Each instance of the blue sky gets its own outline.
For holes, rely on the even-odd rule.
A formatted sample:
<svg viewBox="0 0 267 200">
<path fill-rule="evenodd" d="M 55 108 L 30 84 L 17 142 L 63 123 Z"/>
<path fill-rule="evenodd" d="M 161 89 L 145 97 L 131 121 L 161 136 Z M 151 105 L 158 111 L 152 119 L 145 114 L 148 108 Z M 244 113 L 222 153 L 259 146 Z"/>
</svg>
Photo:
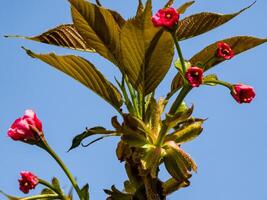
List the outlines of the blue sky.
<svg viewBox="0 0 267 200">
<path fill-rule="evenodd" d="M 117 113 L 107 104 L 92 92 L 72 79 L 41 62 L 28 57 L 20 47 L 24 46 L 36 52 L 55 52 L 59 54 L 74 54 L 83 56 L 95 64 L 110 80 L 114 81 L 113 77 L 119 73 L 110 63 L 94 54 L 83 53 L 18 39 L 6 39 L 1 36 L 8 34 L 16 34 L 28 36 L 41 33 L 60 24 L 71 22 L 68 0 L 29 0 L 25 1 L 17 0 L 2 0 L 0 10 L 0 56 L 1 60 L 0 69 L 0 90 L 1 94 L 0 113 L 0 155 L 1 159 L 0 172 L 0 189 L 15 195 L 23 195 L 18 189 L 17 179 L 21 170 L 31 170 L 41 178 L 49 180 L 55 175 L 59 178 L 64 189 L 68 191 L 70 185 L 63 173 L 52 159 L 44 152 L 36 147 L 13 141 L 6 136 L 7 129 L 16 118 L 22 115 L 25 109 L 30 108 L 34 109 L 43 123 L 45 135 L 50 144 L 59 154 L 77 178 L 80 185 L 90 184 L 91 199 L 106 199 L 102 189 L 107 188 L 114 184 L 121 189 L 123 182 L 126 178 L 123 164 L 118 162 L 114 152 L 119 138 L 109 138 L 99 142 L 87 148 L 79 148 L 67 154 L 72 138 L 77 134 L 82 132 L 86 126 L 91 127 L 99 125 L 111 128 L 110 118 Z M 257 92 L 256 99 L 250 105 L 239 105 L 231 97 L 227 89 L 220 87 L 201 87 L 192 91 L 186 99 L 187 104 L 195 104 L 195 116 L 209 119 L 204 124 L 205 129 L 200 137 L 183 147 L 194 158 L 198 165 L 198 173 L 191 178 L 191 186 L 173 194 L 167 199 L 172 200 L 181 199 L 232 200 L 236 199 L 249 200 L 254 199 L 263 200 L 267 199 L 266 185 L 267 175 L 267 160 L 266 110 L 267 86 L 265 82 L 267 73 L 266 58 L 267 45 L 262 45 L 216 67 L 210 72 L 217 73 L 220 79 L 234 83 L 241 82 L 254 86 Z M 185 57 L 189 58 L 207 45 L 216 41 L 236 35 L 251 35 L 263 38 L 267 38 L 267 24 L 266 17 L 267 1 L 259 0 L 254 6 L 227 24 L 209 33 L 181 43 Z M 197 0 L 194 6 L 192 6 L 184 16 L 203 11 L 229 13 L 235 12 L 251 4 L 252 0 L 223 0 L 211 1 Z M 137 1 L 113 0 L 114 1 L 102 0 L 103 6 L 119 11 L 126 19 L 134 14 Z M 157 97 L 164 95 L 176 70 L 171 69 L 157 92 Z M 155 11 L 164 5 L 165 1 L 159 0 L 153 0 Z M 162 169 L 161 176 L 164 181 L 168 178 L 167 173 Z M 186 1 L 176 1 L 176 7 Z M 39 188 L 30 194 L 38 193 Z"/>
</svg>

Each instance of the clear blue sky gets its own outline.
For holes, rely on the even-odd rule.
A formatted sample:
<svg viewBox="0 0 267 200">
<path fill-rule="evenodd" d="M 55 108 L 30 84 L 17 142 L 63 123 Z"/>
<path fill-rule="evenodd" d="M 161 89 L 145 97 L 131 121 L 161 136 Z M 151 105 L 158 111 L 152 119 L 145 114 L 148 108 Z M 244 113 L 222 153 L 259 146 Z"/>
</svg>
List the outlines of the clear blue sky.
<svg viewBox="0 0 267 200">
<path fill-rule="evenodd" d="M 18 142 L 14 142 L 6 136 L 7 130 L 15 118 L 19 117 L 28 108 L 34 109 L 43 123 L 46 138 L 66 163 L 77 179 L 80 185 L 90 182 L 91 199 L 96 200 L 105 199 L 105 195 L 102 190 L 114 184 L 121 189 L 123 182 L 126 178 L 123 165 L 118 162 L 114 153 L 118 139 L 109 138 L 95 144 L 88 148 L 79 148 L 69 153 L 65 153 L 70 146 L 72 138 L 77 134 L 82 132 L 86 126 L 90 127 L 101 125 L 111 129 L 110 119 L 116 112 L 107 104 L 89 90 L 72 79 L 41 62 L 28 57 L 20 47 L 24 46 L 36 52 L 49 52 L 53 51 L 59 54 L 78 54 L 84 56 L 96 65 L 111 81 L 118 72 L 112 65 L 96 55 L 77 52 L 24 40 L 2 38 L 4 34 L 35 35 L 63 23 L 71 23 L 68 0 L 2 0 L 0 8 L 0 91 L 1 95 L 0 106 L 0 155 L 1 159 L 0 172 L 0 189 L 15 195 L 23 195 L 18 189 L 17 179 L 21 170 L 31 170 L 41 178 L 49 180 L 55 175 L 60 178 L 63 188 L 67 191 L 70 185 L 63 173 L 51 158 L 41 150 L 35 147 Z M 231 82 L 242 82 L 254 86 L 257 92 L 256 99 L 250 105 L 239 105 L 231 97 L 227 89 L 219 87 L 201 87 L 192 91 L 186 100 L 187 104 L 195 103 L 195 109 L 194 116 L 207 118 L 204 131 L 198 139 L 184 146 L 197 163 L 199 168 L 198 173 L 193 175 L 190 187 L 181 190 L 171 195 L 168 200 L 184 199 L 191 200 L 234 200 L 238 199 L 247 200 L 255 199 L 260 200 L 266 200 L 267 160 L 266 106 L 267 90 L 266 77 L 267 71 L 266 60 L 267 45 L 262 45 L 231 60 L 220 65 L 211 72 L 217 72 L 221 79 Z M 185 56 L 189 58 L 207 45 L 221 39 L 236 35 L 252 35 L 263 38 L 267 36 L 267 24 L 266 17 L 267 1 L 259 0 L 253 7 L 227 24 L 209 33 L 181 43 Z M 198 0 L 185 15 L 203 11 L 209 11 L 223 13 L 232 13 L 250 4 L 252 0 L 220 0 L 214 1 Z M 134 15 L 137 0 L 101 0 L 104 6 L 117 10 L 126 18 Z M 164 95 L 176 70 L 172 69 L 158 91 L 157 96 Z M 162 0 L 154 0 L 154 10 L 158 9 L 166 2 Z M 161 175 L 163 180 L 167 179 L 167 174 L 162 170 Z M 186 1 L 176 1 L 176 7 Z M 39 192 L 39 188 L 30 194 Z"/>
</svg>

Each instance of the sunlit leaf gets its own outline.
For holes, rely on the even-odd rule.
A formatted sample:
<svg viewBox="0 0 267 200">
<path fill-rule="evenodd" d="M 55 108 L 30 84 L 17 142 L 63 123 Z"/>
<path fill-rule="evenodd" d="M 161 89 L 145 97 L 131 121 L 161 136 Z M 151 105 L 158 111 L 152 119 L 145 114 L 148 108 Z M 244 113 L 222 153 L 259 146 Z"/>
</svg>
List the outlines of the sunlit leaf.
<svg viewBox="0 0 267 200">
<path fill-rule="evenodd" d="M 95 52 L 95 51 L 81 36 L 77 31 L 75 27 L 71 24 L 64 24 L 50 30 L 37 36 L 31 37 L 12 36 L 10 37 L 15 37 L 27 39 L 32 40 L 43 43 L 59 46 L 69 48 L 71 49 L 84 51 Z M 9 37 L 11 36 L 6 36 Z"/>
<path fill-rule="evenodd" d="M 115 132 L 114 131 L 108 130 L 104 129 L 106 128 L 100 127 L 95 127 L 93 128 L 87 129 L 82 133 L 74 137 L 72 141 L 72 145 L 69 150 L 69 151 L 79 146 L 83 140 L 93 135 L 99 134 L 104 135 L 110 134 Z"/>
<path fill-rule="evenodd" d="M 62 56 L 58 56 L 53 53 L 49 54 L 36 54 L 29 50 L 26 50 L 29 55 L 34 58 L 37 58 L 45 62 L 59 70 L 67 74 L 83 84 L 84 85 L 89 88 L 108 102 L 116 108 L 120 107 L 122 103 L 122 97 L 117 88 L 108 81 L 105 78 L 95 67 L 92 63 L 80 57 L 71 55 Z"/>
<path fill-rule="evenodd" d="M 119 51 L 120 39 L 120 27 L 116 21 L 113 16 L 115 12 L 112 12 L 102 7 L 100 7 L 89 2 L 84 0 L 69 0 L 72 6 L 72 16 L 75 27 L 79 33 L 84 39 L 88 43 L 102 56 L 117 65 L 118 63 L 116 58 Z M 115 15 L 118 17 L 118 13 Z"/>
<path fill-rule="evenodd" d="M 199 136 L 202 131 L 203 130 L 202 125 L 203 122 L 199 122 L 194 122 L 193 123 L 186 126 L 184 126 L 177 130 L 175 130 L 175 132 L 170 134 L 166 136 L 165 141 L 175 141 L 176 143 L 181 144 L 187 142 L 188 142 L 194 139 L 198 136 Z"/>
<path fill-rule="evenodd" d="M 81 190 L 81 192 L 84 198 L 84 200 L 89 200 L 89 186 L 87 183 Z"/>
<path fill-rule="evenodd" d="M 180 188 L 187 187 L 191 184 L 190 183 L 187 179 L 186 181 L 181 180 L 177 181 L 176 179 L 172 178 L 170 178 L 170 179 L 163 183 L 162 186 L 163 190 L 163 194 L 167 196 L 168 195 L 180 189 Z"/>
<path fill-rule="evenodd" d="M 206 76 L 203 78 L 203 83 L 207 85 L 213 86 L 217 85 L 217 83 L 213 83 L 213 81 L 217 81 L 218 79 L 217 75 L 215 74 L 211 74 Z"/>
<path fill-rule="evenodd" d="M 112 189 L 110 190 L 105 189 L 104 192 L 109 195 L 107 199 L 108 200 L 133 200 L 133 198 L 131 194 L 129 194 L 119 191 L 114 185 L 110 188 Z"/>
<path fill-rule="evenodd" d="M 235 37 L 234 37 L 222 40 L 222 42 L 224 42 L 228 44 L 232 49 L 233 50 L 235 55 L 237 55 L 241 53 L 257 46 L 266 42 L 267 42 L 267 39 L 262 39 L 249 36 L 237 36 Z M 217 53 L 217 44 L 219 41 L 210 45 L 202 50 L 190 59 L 190 61 L 193 65 L 199 63 L 204 63 L 208 60 L 210 60 L 209 62 L 205 64 L 205 70 L 207 70 L 220 63 L 224 61 L 223 59 L 219 58 L 216 57 Z M 215 58 L 213 59 L 209 59 L 213 57 Z"/>
<path fill-rule="evenodd" d="M 146 95 L 153 91 L 163 79 L 170 67 L 172 60 L 174 51 L 173 48 L 173 41 L 170 34 L 166 32 L 161 29 L 154 27 L 151 21 L 152 11 L 151 4 L 151 0 L 148 0 L 144 11 L 142 15 L 137 17 L 133 19 L 128 20 L 122 29 L 121 36 L 121 65 L 125 73 L 128 77 L 130 82 L 136 90 L 138 90 L 141 94 Z"/>
<path fill-rule="evenodd" d="M 196 2 L 194 1 L 190 1 L 185 3 L 177 9 L 177 12 L 180 14 L 184 14 L 187 9 Z"/>
<path fill-rule="evenodd" d="M 140 16 L 143 12 L 144 11 L 144 7 L 142 1 L 143 0 L 138 0 L 138 8 L 137 6 L 136 16 Z"/>
<path fill-rule="evenodd" d="M 165 8 L 171 7 L 173 4 L 175 0 L 168 0 L 164 7 Z"/>
<path fill-rule="evenodd" d="M 255 2 L 254 3 L 247 7 L 236 13 L 223 15 L 214 13 L 209 13 L 205 12 L 193 15 L 185 18 L 178 23 L 177 35 L 177 39 L 180 40 L 184 40 L 202 34 L 211 30 L 227 22 L 235 17 L 244 11 L 252 6 Z"/>
</svg>

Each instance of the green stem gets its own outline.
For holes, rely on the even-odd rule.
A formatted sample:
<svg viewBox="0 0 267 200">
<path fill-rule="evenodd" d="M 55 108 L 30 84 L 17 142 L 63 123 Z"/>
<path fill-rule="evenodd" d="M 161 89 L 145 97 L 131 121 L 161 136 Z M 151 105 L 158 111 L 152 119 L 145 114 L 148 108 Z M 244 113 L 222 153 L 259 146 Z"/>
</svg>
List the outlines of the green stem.
<svg viewBox="0 0 267 200">
<path fill-rule="evenodd" d="M 32 200 L 47 199 L 58 199 L 59 197 L 59 195 L 55 194 L 42 194 L 44 195 L 39 195 L 28 197 L 22 198 L 19 200 Z"/>
<path fill-rule="evenodd" d="M 182 89 L 177 97 L 174 102 L 170 109 L 169 113 L 170 115 L 174 115 L 177 110 L 183 101 L 185 97 L 189 92 L 192 88 L 191 86 L 187 85 L 185 85 Z"/>
<path fill-rule="evenodd" d="M 226 87 L 230 89 L 231 91 L 232 89 L 232 84 L 229 83 L 224 81 L 218 80 L 213 80 L 209 81 L 205 81 L 204 84 L 213 83 L 214 84 L 218 84 Z"/>
<path fill-rule="evenodd" d="M 178 42 L 176 38 L 176 37 L 175 33 L 171 33 L 174 41 L 174 43 L 176 47 L 179 57 L 180 61 L 181 61 L 183 74 L 182 73 L 182 77 L 186 71 L 186 68 L 183 56 L 182 51 Z"/>
<path fill-rule="evenodd" d="M 75 179 L 70 172 L 66 166 L 63 162 L 57 155 L 49 145 L 44 141 L 43 142 L 43 146 L 40 146 L 45 150 L 52 156 L 62 169 L 65 173 L 69 179 L 77 193 L 80 199 L 81 200 L 83 200 L 84 199 L 81 191 L 77 184 Z"/>
<path fill-rule="evenodd" d="M 125 81 L 127 85 L 129 92 L 133 103 L 134 111 L 135 109 L 135 113 L 139 118 L 140 116 L 139 109 L 136 95 L 134 90 L 130 83 L 129 83 L 127 79 Z"/>
</svg>

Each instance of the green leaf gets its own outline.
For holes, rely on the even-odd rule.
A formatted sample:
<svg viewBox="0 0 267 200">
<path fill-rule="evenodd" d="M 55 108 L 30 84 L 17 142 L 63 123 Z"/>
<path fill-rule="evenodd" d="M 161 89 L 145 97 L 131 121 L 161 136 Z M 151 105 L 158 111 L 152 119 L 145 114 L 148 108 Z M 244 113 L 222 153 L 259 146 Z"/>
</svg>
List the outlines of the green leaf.
<svg viewBox="0 0 267 200">
<path fill-rule="evenodd" d="M 194 108 L 194 106 L 191 106 L 191 108 L 186 108 L 177 112 L 175 115 L 172 115 L 166 114 L 166 120 L 165 118 L 164 122 L 167 126 L 168 128 L 168 130 L 175 127 L 176 126 L 180 123 L 186 120 L 192 115 Z"/>
<path fill-rule="evenodd" d="M 193 171 L 191 170 L 196 171 L 197 167 L 195 163 L 188 154 L 187 154 L 174 142 L 168 142 L 168 144 L 164 146 L 164 148 L 166 152 L 166 154 L 164 158 L 164 163 L 167 170 L 173 178 L 174 178 L 178 181 L 182 181 L 181 180 L 185 181 L 191 177 L 192 176 L 190 172 Z"/>
<path fill-rule="evenodd" d="M 257 46 L 266 42 L 267 40 L 267 39 L 262 39 L 249 36 L 237 36 L 231 38 L 225 39 L 221 41 L 216 42 L 210 45 L 202 50 L 190 59 L 190 62 L 194 65 L 197 63 L 204 63 L 208 60 L 213 57 L 215 57 L 215 59 L 211 59 L 205 66 L 205 70 L 208 70 L 214 66 L 224 61 L 224 60 L 220 58 L 216 58 L 217 50 L 217 46 L 218 42 L 223 42 L 227 43 L 231 47 L 234 52 L 235 56 L 241 53 Z"/>
<path fill-rule="evenodd" d="M 101 134 L 105 135 L 114 133 L 116 131 L 106 130 L 105 128 L 101 127 L 93 127 L 95 128 L 87 129 L 82 133 L 74 137 L 72 141 L 72 145 L 68 151 L 69 151 L 79 146 L 83 140 L 93 135 L 100 134 Z"/>
<path fill-rule="evenodd" d="M 54 194 L 56 193 L 52 190 L 48 188 L 44 188 L 41 192 L 41 194 Z"/>
<path fill-rule="evenodd" d="M 203 122 L 201 121 L 196 121 L 198 122 L 194 122 L 188 125 L 184 126 L 177 130 L 175 130 L 175 132 L 166 136 L 165 141 L 174 141 L 179 144 L 183 144 L 183 143 L 191 141 L 201 134 L 202 130 L 203 130 L 202 125 Z"/>
<path fill-rule="evenodd" d="M 144 7 L 142 1 L 143 0 L 138 0 L 138 8 L 137 6 L 136 16 L 140 16 L 143 12 L 144 11 Z"/>
<path fill-rule="evenodd" d="M 193 4 L 196 2 L 194 1 L 190 1 L 185 3 L 177 9 L 177 12 L 180 14 L 184 14 L 187 9 Z"/>
<path fill-rule="evenodd" d="M 117 21 L 115 20 L 114 15 L 115 12 L 112 12 L 102 7 L 97 6 L 91 3 L 84 0 L 69 0 L 72 6 L 72 16 L 75 28 L 77 29 L 79 33 L 84 39 L 88 43 L 102 56 L 112 62 L 116 65 L 118 64 L 117 59 L 117 53 L 119 52 L 120 38 L 120 27 Z M 116 16 L 118 17 L 119 15 L 117 12 Z M 119 17 L 120 21 L 123 19 Z"/>
<path fill-rule="evenodd" d="M 186 181 L 181 180 L 177 181 L 176 179 L 172 178 L 170 178 L 170 179 L 163 183 L 162 185 L 163 191 L 163 195 L 167 196 L 168 195 L 180 189 L 180 188 L 187 187 L 191 184 L 190 183 L 187 179 Z"/>
<path fill-rule="evenodd" d="M 167 0 L 169 1 L 165 4 L 164 8 L 167 8 L 172 6 L 175 0 Z"/>
<path fill-rule="evenodd" d="M 75 27 L 71 24 L 64 24 L 50 30 L 37 36 L 31 37 L 11 36 L 5 36 L 8 37 L 14 37 L 26 39 L 35 41 L 48 44 L 64 47 L 76 50 L 92 52 L 96 51 L 91 47 L 89 43 L 87 43 L 77 31 Z"/>
<path fill-rule="evenodd" d="M 58 192 L 62 195 L 64 195 L 64 194 L 60 186 L 60 184 L 59 180 L 55 177 L 53 177 L 52 182 L 52 184 L 56 190 Z"/>
<path fill-rule="evenodd" d="M 122 97 L 120 93 L 115 86 L 108 81 L 106 79 L 95 67 L 92 63 L 80 57 L 71 55 L 63 56 L 58 56 L 53 53 L 49 54 L 36 54 L 29 50 L 26 50 L 27 54 L 34 58 L 37 58 L 74 78 L 75 79 L 96 93 L 113 106 L 118 109 L 122 104 Z"/>
<path fill-rule="evenodd" d="M 153 25 L 151 21 L 152 10 L 151 0 L 148 0 L 143 14 L 133 19 L 128 20 L 122 29 L 121 36 L 121 67 L 126 75 L 128 76 L 130 82 L 136 90 L 140 92 L 144 96 L 150 93 L 155 90 L 155 89 L 162 80 L 168 71 L 170 67 L 172 60 L 174 52 L 173 46 L 173 42 L 171 34 L 155 27 Z"/>
<path fill-rule="evenodd" d="M 206 76 L 203 78 L 203 83 L 207 85 L 214 86 L 218 84 L 216 83 L 212 83 L 212 81 L 217 81 L 218 79 L 217 75 L 215 74 L 211 74 Z"/>
<path fill-rule="evenodd" d="M 81 192 L 84 198 L 84 200 L 89 200 L 89 186 L 87 183 L 81 190 Z"/>
<path fill-rule="evenodd" d="M 178 23 L 177 35 L 177 39 L 181 41 L 190 38 L 194 37 L 209 31 L 229 21 L 238 15 L 252 6 L 255 2 L 249 6 L 243 9 L 238 12 L 232 14 L 220 15 L 222 14 L 211 13 L 205 12 L 193 15 L 185 18 Z"/>
</svg>

